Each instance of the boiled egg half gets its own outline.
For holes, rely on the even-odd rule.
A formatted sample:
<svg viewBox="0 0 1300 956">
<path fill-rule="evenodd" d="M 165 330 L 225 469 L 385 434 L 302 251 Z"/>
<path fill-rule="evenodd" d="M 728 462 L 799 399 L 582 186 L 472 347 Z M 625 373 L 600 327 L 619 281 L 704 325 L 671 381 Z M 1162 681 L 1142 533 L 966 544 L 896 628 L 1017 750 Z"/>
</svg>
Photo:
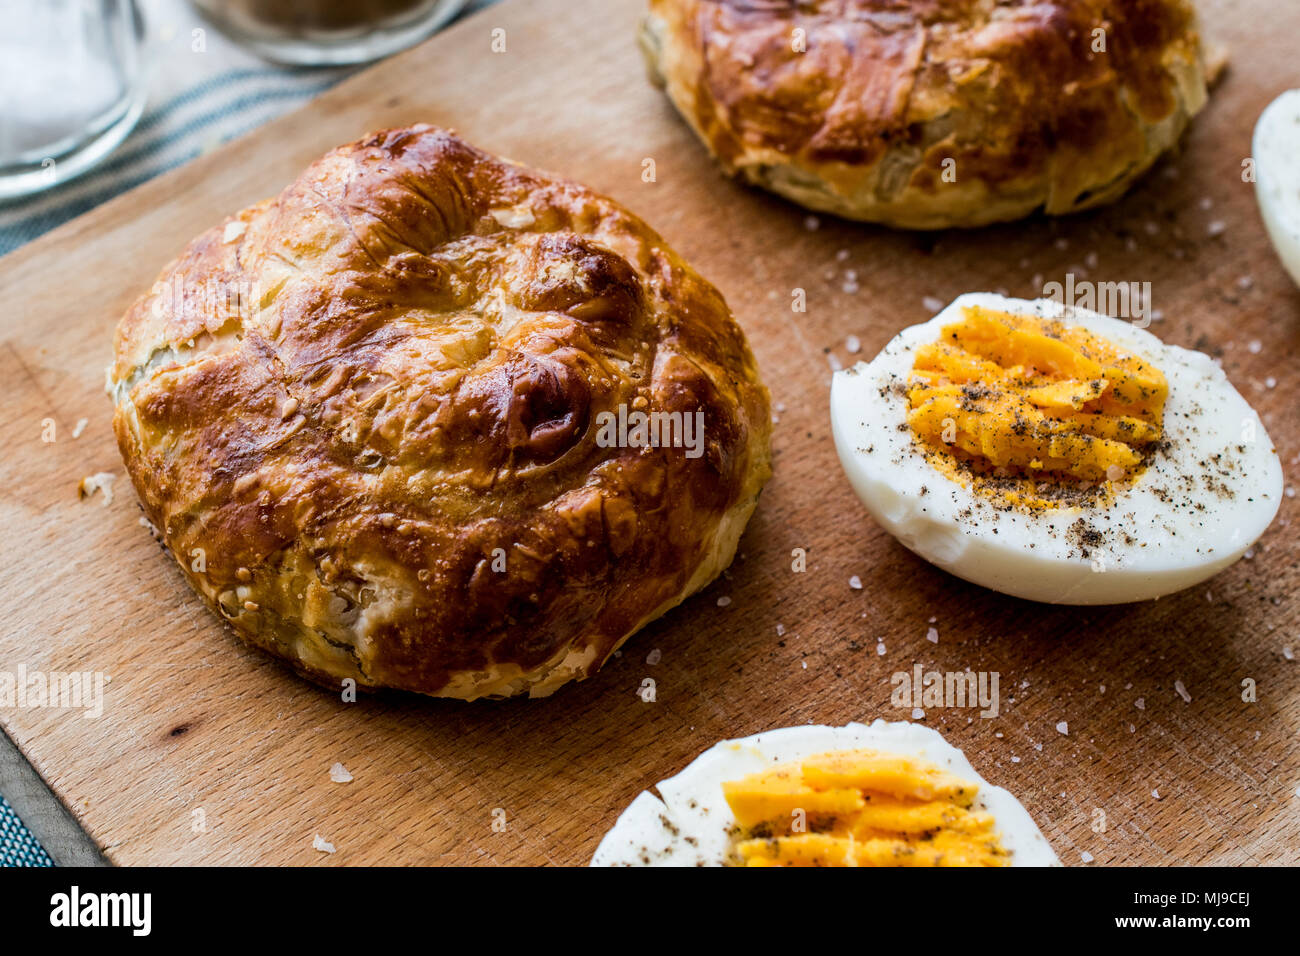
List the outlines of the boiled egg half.
<svg viewBox="0 0 1300 956">
<path fill-rule="evenodd" d="M 873 518 L 914 553 L 964 579 L 1020 598 L 1062 604 L 1105 604 L 1147 600 L 1194 585 L 1236 561 L 1265 531 L 1278 510 L 1284 488 L 1280 460 L 1258 416 L 1208 355 L 1165 344 L 1135 324 L 1045 299 L 1024 301 L 987 293 L 960 296 L 930 321 L 901 331 L 873 360 L 834 374 L 830 400 L 833 437 L 847 478 Z"/>
<path fill-rule="evenodd" d="M 1268 106 L 1260 116 L 1254 132 L 1252 148 L 1255 171 L 1256 193 L 1262 217 L 1271 240 L 1283 264 L 1295 282 L 1300 285 L 1300 150 L 1300 89 L 1284 92 Z"/>
<path fill-rule="evenodd" d="M 934 730 L 914 723 L 877 721 L 869 725 L 791 727 L 718 743 L 677 774 L 636 798 L 597 847 L 591 866 L 1059 866 L 1055 853 L 1021 804 L 1006 790 L 986 784 L 963 755 Z"/>
</svg>

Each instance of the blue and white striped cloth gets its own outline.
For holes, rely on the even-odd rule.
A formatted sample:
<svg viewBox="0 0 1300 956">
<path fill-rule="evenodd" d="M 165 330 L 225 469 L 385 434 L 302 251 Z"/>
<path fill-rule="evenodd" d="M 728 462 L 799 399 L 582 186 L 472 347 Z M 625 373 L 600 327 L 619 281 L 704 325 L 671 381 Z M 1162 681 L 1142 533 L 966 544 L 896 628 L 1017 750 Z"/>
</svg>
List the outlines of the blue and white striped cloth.
<svg viewBox="0 0 1300 956">
<path fill-rule="evenodd" d="M 184 163 L 302 103 L 333 84 L 340 76 L 339 70 L 291 70 L 264 66 L 228 68 L 199 80 L 146 111 L 131 134 L 105 161 L 83 176 L 24 201 L 0 204 L 0 255 L 130 189 L 159 174 Z"/>
<path fill-rule="evenodd" d="M 274 66 L 239 48 L 201 18 L 182 0 L 139 0 L 147 18 L 152 71 L 147 108 L 133 131 L 104 162 L 83 176 L 25 200 L 0 203 L 0 256 L 115 196 L 188 161 L 300 105 L 352 72 L 350 68 L 293 69 Z M 0 795 L 0 866 L 53 866 L 50 858 Z M 488 5 L 495 0 L 470 0 L 461 15 Z"/>
</svg>

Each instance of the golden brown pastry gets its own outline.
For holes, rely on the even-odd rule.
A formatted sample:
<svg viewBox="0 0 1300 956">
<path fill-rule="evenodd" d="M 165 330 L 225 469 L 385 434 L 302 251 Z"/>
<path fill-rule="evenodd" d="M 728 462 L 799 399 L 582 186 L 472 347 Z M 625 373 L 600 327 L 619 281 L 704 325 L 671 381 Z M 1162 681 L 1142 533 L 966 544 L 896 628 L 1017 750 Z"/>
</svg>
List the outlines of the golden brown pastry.
<svg viewBox="0 0 1300 956">
<path fill-rule="evenodd" d="M 640 38 L 653 77 L 726 170 L 814 210 L 906 228 L 973 226 L 1022 217 L 1040 209 L 1052 215 L 1073 212 L 1114 200 L 1171 145 L 1207 99 L 1205 68 L 1194 8 L 1188 0 L 651 0 Z"/>
<path fill-rule="evenodd" d="M 442 130 L 422 126 L 381 132 L 327 154 L 276 198 L 251 207 L 194 240 L 120 321 L 110 376 L 119 446 L 144 509 L 196 589 L 245 639 L 323 683 L 395 688 L 456 698 L 546 693 L 596 670 L 628 636 L 707 584 L 728 565 L 769 471 L 770 404 L 744 337 L 722 298 L 639 218 L 580 185 L 494 157 Z M 634 412 L 659 415 L 658 426 L 637 431 Z"/>
</svg>

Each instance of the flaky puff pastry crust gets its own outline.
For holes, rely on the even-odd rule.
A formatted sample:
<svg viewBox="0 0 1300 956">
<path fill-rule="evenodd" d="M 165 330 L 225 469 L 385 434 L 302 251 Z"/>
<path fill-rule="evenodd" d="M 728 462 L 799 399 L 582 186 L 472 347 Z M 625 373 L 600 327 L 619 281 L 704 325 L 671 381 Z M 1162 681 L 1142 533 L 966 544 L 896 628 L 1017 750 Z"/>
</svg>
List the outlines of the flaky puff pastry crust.
<svg viewBox="0 0 1300 956">
<path fill-rule="evenodd" d="M 1207 99 L 1206 70 L 1191 0 L 652 0 L 640 36 L 653 81 L 662 84 L 673 103 L 726 170 L 812 209 L 903 228 L 967 227 L 1019 218 L 1038 210 L 1061 215 L 1113 201 L 1171 145 Z"/>
<path fill-rule="evenodd" d="M 327 154 L 276 198 L 245 210 L 194 240 L 119 323 L 110 378 L 119 447 L 143 506 L 195 589 L 242 637 L 323 683 L 395 688 L 454 698 L 546 693 L 596 670 L 629 635 L 707 584 L 728 565 L 769 472 L 770 402 L 742 332 L 721 296 L 636 216 L 577 184 L 494 157 L 437 128 L 387 130 Z M 703 414 L 703 445 L 690 447 L 603 447 L 596 417 L 623 405 L 630 411 Z"/>
</svg>

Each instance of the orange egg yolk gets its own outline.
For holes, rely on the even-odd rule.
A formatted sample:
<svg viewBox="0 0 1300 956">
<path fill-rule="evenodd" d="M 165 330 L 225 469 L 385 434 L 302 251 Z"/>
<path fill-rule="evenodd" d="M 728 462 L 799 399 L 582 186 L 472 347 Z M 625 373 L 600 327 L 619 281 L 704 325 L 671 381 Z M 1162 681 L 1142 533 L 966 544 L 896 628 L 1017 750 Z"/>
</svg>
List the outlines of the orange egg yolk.
<svg viewBox="0 0 1300 956">
<path fill-rule="evenodd" d="M 800 762 L 781 765 L 723 785 L 724 795 L 736 819 L 731 864 L 747 866 L 1005 866 L 1010 856 L 1001 845 L 991 814 L 970 809 L 978 787 L 917 758 L 866 750 L 852 750 L 812 756 Z"/>
<path fill-rule="evenodd" d="M 1115 485 L 1133 481 L 1162 437 L 1161 423 L 1169 386 L 1161 370 L 1078 326 L 1034 316 L 1019 316 L 978 307 L 966 307 L 961 320 L 945 327 L 939 341 L 918 348 L 908 389 L 908 424 L 926 451 L 932 465 L 950 478 L 1014 505 L 1050 507 L 1081 503 L 1080 495 L 1108 494 Z"/>
</svg>

